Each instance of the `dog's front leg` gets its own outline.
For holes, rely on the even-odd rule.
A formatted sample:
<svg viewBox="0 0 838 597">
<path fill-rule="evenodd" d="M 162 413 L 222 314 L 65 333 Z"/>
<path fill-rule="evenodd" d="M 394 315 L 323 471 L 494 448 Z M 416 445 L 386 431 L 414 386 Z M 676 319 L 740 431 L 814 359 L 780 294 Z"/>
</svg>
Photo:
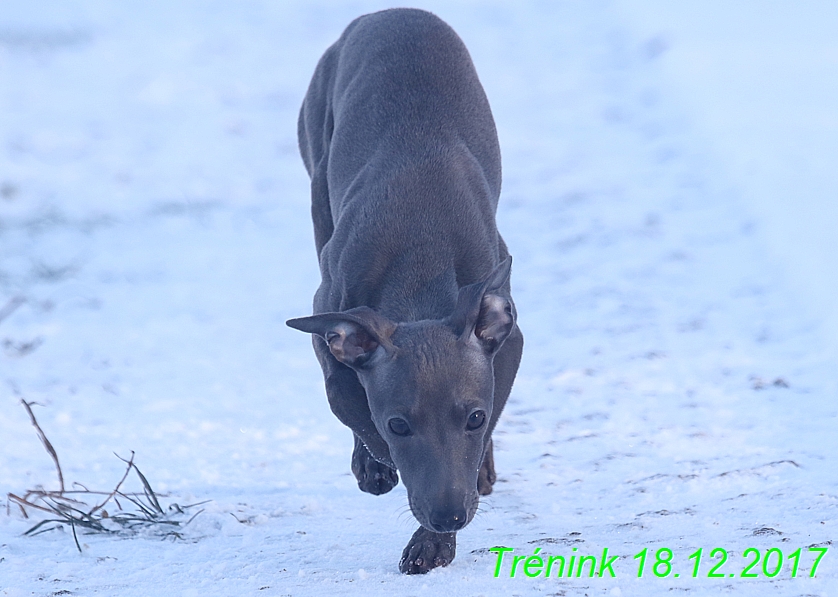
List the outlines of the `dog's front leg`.
<svg viewBox="0 0 838 597">
<path fill-rule="evenodd" d="M 313 343 L 315 352 L 324 374 L 326 393 L 331 410 L 339 420 L 353 431 L 356 437 L 360 438 L 373 459 L 393 469 L 396 468 L 391 458 L 388 445 L 378 432 L 373 422 L 365 390 L 352 369 L 340 363 L 332 356 L 326 343 L 319 336 L 313 336 Z"/>
<path fill-rule="evenodd" d="M 351 462 L 351 469 L 362 491 L 375 495 L 380 495 L 388 492 L 398 484 L 398 475 L 390 457 L 389 448 L 373 424 L 368 406 L 365 392 L 352 371 L 347 369 L 346 373 L 339 371 L 326 379 L 326 389 L 331 409 L 338 419 L 354 431 L 354 446 Z"/>
<path fill-rule="evenodd" d="M 494 466 L 493 451 L 493 444 L 490 438 L 478 474 L 478 491 L 479 495 L 483 496 L 491 494 L 496 480 L 496 475 Z"/>
<path fill-rule="evenodd" d="M 356 435 L 354 435 L 355 444 L 352 456 L 351 469 L 357 480 L 359 488 L 363 491 L 375 495 L 380 495 L 388 492 L 397 485 L 399 480 L 396 470 L 374 459 L 361 439 Z"/>
<path fill-rule="evenodd" d="M 524 338 L 517 324 L 494 359 L 495 392 L 493 410 L 488 432 L 492 433 L 506 403 L 514 381 L 521 358 Z M 492 493 L 496 477 L 493 455 L 493 445 L 491 435 L 488 440 L 482 464 L 478 474 L 478 489 L 479 495 L 484 496 Z"/>
<path fill-rule="evenodd" d="M 453 561 L 456 551 L 456 533 L 436 533 L 420 527 L 413 535 L 404 550 L 399 565 L 399 570 L 406 574 L 424 574 L 434 568 L 447 566 Z"/>
</svg>

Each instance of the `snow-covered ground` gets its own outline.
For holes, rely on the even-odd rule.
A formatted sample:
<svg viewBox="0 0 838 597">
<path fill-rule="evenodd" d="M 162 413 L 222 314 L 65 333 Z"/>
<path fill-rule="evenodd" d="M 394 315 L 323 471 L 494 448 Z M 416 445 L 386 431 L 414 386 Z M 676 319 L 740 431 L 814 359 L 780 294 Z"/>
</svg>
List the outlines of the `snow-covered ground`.
<svg viewBox="0 0 838 597">
<path fill-rule="evenodd" d="M 789 285 L 816 318 L 838 351 L 838 180 L 838 3 L 818 0 L 783 2 L 705 0 L 689 3 L 646 0 L 642 3 L 617 0 L 617 5 L 638 34 L 657 39 L 662 51 L 659 60 L 682 105 L 688 108 L 695 130 L 713 149 L 750 212 L 764 230 L 771 258 L 783 269 Z"/>
<path fill-rule="evenodd" d="M 421 578 L 401 576 L 396 567 L 401 550 L 415 528 L 402 486 L 379 498 L 358 492 L 349 468 L 352 435 L 330 414 L 308 338 L 284 326 L 284 319 L 308 313 L 318 278 L 309 216 L 307 178 L 295 148 L 296 113 L 317 59 L 353 17 L 386 6 L 379 2 L 10 2 L 0 6 L 0 309 L 16 296 L 26 301 L 0 322 L 0 494 L 56 484 L 53 468 L 18 399 L 37 400 L 36 414 L 60 456 L 66 480 L 110 490 L 124 469 L 113 453 L 130 454 L 168 504 L 212 500 L 177 541 L 83 535 L 80 555 L 69 531 L 22 537 L 31 524 L 14 509 L 0 517 L 0 595 L 505 595 L 656 595 L 660 594 L 835 595 L 838 591 L 838 555 L 829 551 L 812 579 L 810 546 L 831 546 L 838 524 L 836 343 L 825 325 L 835 299 L 809 263 L 831 265 L 828 233 L 806 234 L 808 214 L 835 213 L 836 188 L 820 164 L 836 160 L 833 137 L 794 149 L 813 168 L 779 170 L 783 156 L 762 142 L 763 119 L 754 112 L 754 134 L 723 134 L 724 103 L 747 112 L 717 78 L 719 106 L 689 88 L 690 49 L 700 48 L 701 34 L 683 35 L 685 17 L 712 32 L 714 24 L 683 9 L 664 22 L 625 7 L 630 3 L 420 2 L 454 26 L 469 47 L 495 112 L 504 156 L 504 189 L 497 221 L 514 257 L 513 290 L 527 344 L 516 387 L 495 436 L 498 482 L 475 521 L 460 534 L 455 563 Z M 515 547 L 515 554 L 617 554 L 616 578 L 538 578 L 494 576 L 496 545 Z M 803 553 L 797 579 L 785 567 L 775 578 L 739 578 L 750 547 Z M 811 191 L 800 219 L 787 222 L 799 239 L 794 259 L 812 259 L 795 270 L 776 231 L 788 189 L 797 181 Z M 813 86 L 821 85 L 824 43 L 776 61 Z M 813 106 L 783 123 L 792 142 L 807 130 L 822 131 L 836 114 L 813 99 Z M 671 547 L 676 577 L 637 576 L 637 552 Z M 714 547 L 730 551 L 723 578 L 706 578 Z M 791 19 L 786 43 L 813 38 Z M 834 11 L 811 16 L 824 31 L 838 24 Z M 749 33 L 742 42 L 757 53 L 772 40 Z M 700 578 L 692 578 L 690 553 L 704 549 Z M 753 10 L 753 29 L 775 17 Z M 741 157 L 753 146 L 756 170 Z"/>
</svg>

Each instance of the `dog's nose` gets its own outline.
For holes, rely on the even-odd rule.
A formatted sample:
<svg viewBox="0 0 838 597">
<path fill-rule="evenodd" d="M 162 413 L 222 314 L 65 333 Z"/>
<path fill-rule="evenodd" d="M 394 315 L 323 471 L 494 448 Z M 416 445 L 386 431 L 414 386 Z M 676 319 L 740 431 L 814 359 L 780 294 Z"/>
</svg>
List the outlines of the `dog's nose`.
<svg viewBox="0 0 838 597">
<path fill-rule="evenodd" d="M 465 526 L 467 519 L 465 508 L 460 510 L 450 511 L 432 514 L 429 522 L 434 531 L 441 533 L 446 532 L 453 532 L 461 529 Z"/>
</svg>

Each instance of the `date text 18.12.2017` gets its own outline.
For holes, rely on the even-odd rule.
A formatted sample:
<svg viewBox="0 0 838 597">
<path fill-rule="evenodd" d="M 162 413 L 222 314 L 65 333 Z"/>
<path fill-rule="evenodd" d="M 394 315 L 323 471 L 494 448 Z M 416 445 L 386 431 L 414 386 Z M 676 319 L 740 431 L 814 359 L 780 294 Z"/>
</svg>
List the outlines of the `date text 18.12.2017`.
<svg viewBox="0 0 838 597">
<path fill-rule="evenodd" d="M 643 549 L 634 556 L 637 577 L 650 576 L 661 578 L 693 577 L 722 578 L 773 578 L 786 573 L 792 578 L 802 576 L 815 577 L 818 568 L 829 548 L 813 546 L 805 549 L 799 548 L 785 555 L 780 548 L 769 548 L 763 552 L 756 548 L 747 548 L 741 555 L 741 565 L 737 566 L 732 556 L 733 552 L 718 547 L 711 549 L 706 557 L 702 547 L 688 555 L 685 561 L 677 562 L 673 550 L 665 547 L 655 550 Z M 510 547 L 494 547 L 489 550 L 497 555 L 493 576 L 498 577 L 508 568 L 510 577 L 522 576 L 530 578 L 542 577 L 571 578 L 616 577 L 619 569 L 615 568 L 620 556 L 608 556 L 609 548 L 604 548 L 601 556 L 579 554 L 577 548 L 573 548 L 569 554 L 557 555 L 542 554 L 540 546 L 529 555 L 514 555 L 515 549 Z"/>
</svg>

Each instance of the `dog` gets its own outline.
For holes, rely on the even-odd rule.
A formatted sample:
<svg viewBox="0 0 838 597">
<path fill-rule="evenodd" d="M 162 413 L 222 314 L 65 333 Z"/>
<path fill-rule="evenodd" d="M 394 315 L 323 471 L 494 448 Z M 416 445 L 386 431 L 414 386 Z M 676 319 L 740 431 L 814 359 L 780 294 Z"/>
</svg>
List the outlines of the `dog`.
<svg viewBox="0 0 838 597">
<path fill-rule="evenodd" d="M 402 477 L 411 510 L 420 525 L 403 552 L 398 569 L 411 575 L 449 564 L 455 557 L 456 533 L 473 520 L 481 495 L 489 494 L 496 479 L 491 435 L 511 391 L 524 343 L 510 291 L 511 257 L 496 227 L 495 216 L 501 184 L 501 160 L 496 130 L 489 104 L 465 45 L 451 27 L 433 14 L 415 9 L 392 9 L 357 17 L 320 59 L 302 105 L 298 125 L 299 149 L 311 179 L 312 215 L 322 281 L 313 299 L 313 315 L 289 320 L 288 326 L 313 335 L 314 350 L 321 366 L 331 411 L 355 433 L 351 467 L 361 490 L 378 496 L 391 490 Z"/>
</svg>

